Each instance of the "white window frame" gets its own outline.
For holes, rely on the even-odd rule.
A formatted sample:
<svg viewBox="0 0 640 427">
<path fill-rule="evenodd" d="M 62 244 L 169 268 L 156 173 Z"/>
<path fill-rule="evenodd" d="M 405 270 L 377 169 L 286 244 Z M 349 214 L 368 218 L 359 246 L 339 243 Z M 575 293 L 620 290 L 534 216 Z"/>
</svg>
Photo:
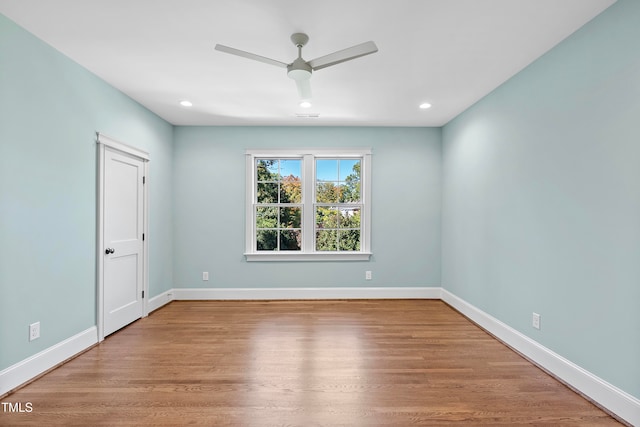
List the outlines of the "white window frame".
<svg viewBox="0 0 640 427">
<path fill-rule="evenodd" d="M 320 148 L 308 149 L 247 149 L 245 153 L 246 161 L 246 195 L 245 256 L 247 261 L 368 261 L 371 256 L 371 148 Z M 256 182 L 256 160 L 261 158 L 280 159 L 295 158 L 302 159 L 302 178 L 303 184 L 302 217 L 303 242 L 301 251 L 257 251 L 255 238 L 256 232 L 255 204 L 257 187 Z M 361 159 L 361 224 L 360 251 L 316 251 L 314 246 L 315 240 L 315 160 L 324 158 L 329 159 L 350 159 L 357 158 Z"/>
</svg>

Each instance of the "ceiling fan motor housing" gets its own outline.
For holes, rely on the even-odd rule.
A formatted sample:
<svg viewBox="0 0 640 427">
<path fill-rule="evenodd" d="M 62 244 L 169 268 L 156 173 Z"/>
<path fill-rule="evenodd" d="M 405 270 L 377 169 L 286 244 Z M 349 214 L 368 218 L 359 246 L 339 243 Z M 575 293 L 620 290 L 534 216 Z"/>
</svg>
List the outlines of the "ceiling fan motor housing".
<svg viewBox="0 0 640 427">
<path fill-rule="evenodd" d="M 305 61 L 301 58 L 298 58 L 291 63 L 291 64 L 287 66 L 287 75 L 292 79 L 297 81 L 310 79 L 312 73 L 312 69 L 310 65 Z"/>
</svg>

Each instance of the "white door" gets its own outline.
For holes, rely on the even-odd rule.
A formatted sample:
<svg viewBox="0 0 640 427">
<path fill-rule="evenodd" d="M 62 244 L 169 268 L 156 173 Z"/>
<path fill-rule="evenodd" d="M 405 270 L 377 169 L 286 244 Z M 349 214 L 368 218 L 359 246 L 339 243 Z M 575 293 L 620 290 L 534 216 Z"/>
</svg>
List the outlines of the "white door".
<svg viewBox="0 0 640 427">
<path fill-rule="evenodd" d="M 144 170 L 144 160 L 128 154 L 105 147 L 103 161 L 103 186 L 103 246 L 102 250 L 103 262 L 103 317 L 104 336 L 112 333 L 143 316 L 144 250 L 143 240 L 144 224 L 144 192 L 143 188 Z"/>
</svg>

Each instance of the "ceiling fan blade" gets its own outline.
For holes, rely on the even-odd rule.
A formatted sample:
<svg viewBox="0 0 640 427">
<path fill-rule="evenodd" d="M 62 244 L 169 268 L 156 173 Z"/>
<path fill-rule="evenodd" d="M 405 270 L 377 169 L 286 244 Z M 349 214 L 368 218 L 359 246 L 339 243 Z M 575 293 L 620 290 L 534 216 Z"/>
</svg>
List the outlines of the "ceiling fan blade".
<svg viewBox="0 0 640 427">
<path fill-rule="evenodd" d="M 372 40 L 364 43 L 350 47 L 318 58 L 308 61 L 313 70 L 318 70 L 324 68 L 357 58 L 379 51 L 376 45 Z"/>
<path fill-rule="evenodd" d="M 280 67 L 286 68 L 289 64 L 272 59 L 251 53 L 219 44 L 216 44 L 215 49 L 222 52 L 228 53 L 250 59 L 273 65 Z"/>
<path fill-rule="evenodd" d="M 303 80 L 296 80 L 296 83 L 300 99 L 305 100 L 310 100 L 312 97 L 311 88 L 309 79 L 305 79 Z"/>
</svg>

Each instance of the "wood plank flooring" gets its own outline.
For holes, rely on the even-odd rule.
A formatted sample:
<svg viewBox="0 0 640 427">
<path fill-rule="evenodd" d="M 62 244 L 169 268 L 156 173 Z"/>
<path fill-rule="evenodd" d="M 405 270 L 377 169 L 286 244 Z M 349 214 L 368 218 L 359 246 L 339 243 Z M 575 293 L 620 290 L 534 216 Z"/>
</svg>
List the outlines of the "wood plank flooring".
<svg viewBox="0 0 640 427">
<path fill-rule="evenodd" d="M 403 426 L 426 425 L 508 425 L 597 426 L 620 425 L 617 421 L 500 343 L 439 300 L 362 300 L 354 301 L 176 301 L 107 338 L 104 342 L 2 400 L 32 405 L 31 413 L 6 413 L 0 408 L 0 426 L 189 426 Z"/>
</svg>

